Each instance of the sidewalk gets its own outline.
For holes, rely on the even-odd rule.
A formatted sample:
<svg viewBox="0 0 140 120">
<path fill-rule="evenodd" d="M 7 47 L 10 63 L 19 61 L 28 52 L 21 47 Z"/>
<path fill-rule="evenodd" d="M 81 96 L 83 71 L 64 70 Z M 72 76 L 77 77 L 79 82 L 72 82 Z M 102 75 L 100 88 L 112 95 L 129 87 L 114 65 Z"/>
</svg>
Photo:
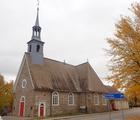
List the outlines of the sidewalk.
<svg viewBox="0 0 140 120">
<path fill-rule="evenodd" d="M 32 120 L 34 119 L 26 117 L 22 117 L 10 116 L 3 116 L 2 119 L 0 119 L 1 120 Z"/>
<path fill-rule="evenodd" d="M 61 117 L 54 117 L 42 119 L 45 120 L 60 120 L 72 118 L 84 117 L 88 116 L 92 116 L 94 114 L 95 116 L 100 115 L 108 114 L 108 112 L 104 112 L 100 113 L 95 113 L 88 114 L 74 115 Z M 115 112 L 120 112 L 118 111 L 112 111 Z M 140 119 L 139 118 L 139 120 L 140 120 Z"/>
<path fill-rule="evenodd" d="M 33 118 L 25 117 L 8 116 L 6 116 L 2 117 L 2 120 L 64 120 L 69 119 L 75 120 L 76 119 L 80 120 L 81 118 L 85 118 L 83 119 L 86 120 L 91 120 L 91 118 L 99 118 L 101 115 L 101 118 L 105 118 L 109 113 L 107 112 L 103 112 L 105 113 L 97 113 L 85 114 L 75 115 L 59 117 L 50 117 L 43 119 L 34 118 L 34 119 Z M 125 120 L 140 120 L 140 113 L 139 115 L 140 108 L 135 108 L 133 109 L 125 110 L 125 113 L 127 113 L 125 117 Z M 112 114 L 116 115 L 121 113 L 119 112 L 121 111 L 112 111 Z M 115 120 L 119 120 L 121 119 L 117 119 Z M 84 119 L 86 118 L 88 118 L 88 119 Z M 104 119 L 99 119 L 102 120 Z"/>
<path fill-rule="evenodd" d="M 89 114 L 75 115 L 70 116 L 58 117 L 54 117 L 43 119 L 44 120 L 64 120 L 72 118 L 76 118 L 80 117 L 78 118 L 83 117 L 90 117 L 94 115 L 95 116 L 105 115 L 109 113 L 110 112 L 104 112 L 102 113 L 93 113 Z M 129 117 L 126 117 L 125 120 L 140 120 L 140 116 L 135 116 L 131 117 L 127 118 Z M 120 111 L 112 111 L 112 115 L 114 113 L 120 113 Z M 130 111 L 134 109 L 127 109 L 129 110 L 124 110 L 126 111 Z"/>
</svg>

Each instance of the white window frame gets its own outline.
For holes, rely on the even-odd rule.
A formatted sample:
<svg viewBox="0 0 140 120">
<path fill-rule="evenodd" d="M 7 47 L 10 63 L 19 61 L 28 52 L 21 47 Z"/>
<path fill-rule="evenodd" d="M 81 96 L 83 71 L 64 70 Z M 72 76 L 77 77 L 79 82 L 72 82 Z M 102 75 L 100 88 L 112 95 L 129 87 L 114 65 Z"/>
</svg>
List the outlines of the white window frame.
<svg viewBox="0 0 140 120">
<path fill-rule="evenodd" d="M 21 96 L 20 98 L 20 102 L 25 102 L 25 96 Z"/>
<path fill-rule="evenodd" d="M 95 105 L 99 105 L 99 96 L 100 95 L 96 94 L 94 96 L 94 103 Z M 97 101 L 96 102 L 96 100 L 97 100 Z"/>
<path fill-rule="evenodd" d="M 55 106 L 59 106 L 59 93 L 55 91 L 55 92 L 52 93 L 52 105 Z M 57 104 L 54 104 L 54 100 L 53 102 L 55 96 L 56 98 L 57 96 L 57 101 L 58 99 Z M 57 95 L 54 95 L 55 94 Z"/>
<path fill-rule="evenodd" d="M 102 96 L 102 105 L 107 105 L 107 100 L 105 98 L 103 94 Z"/>
<path fill-rule="evenodd" d="M 27 80 L 25 79 L 23 79 L 22 82 L 22 88 L 25 88 L 27 84 Z"/>
<path fill-rule="evenodd" d="M 75 105 L 74 104 L 74 94 L 73 93 L 69 93 L 68 96 L 68 105 Z M 70 97 L 72 97 L 72 104 L 70 102 Z"/>
</svg>

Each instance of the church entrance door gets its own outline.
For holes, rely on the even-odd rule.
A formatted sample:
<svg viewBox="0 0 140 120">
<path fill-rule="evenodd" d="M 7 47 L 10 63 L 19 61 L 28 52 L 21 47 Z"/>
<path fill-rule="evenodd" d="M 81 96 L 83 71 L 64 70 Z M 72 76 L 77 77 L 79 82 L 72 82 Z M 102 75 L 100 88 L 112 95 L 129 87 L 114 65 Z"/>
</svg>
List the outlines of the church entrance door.
<svg viewBox="0 0 140 120">
<path fill-rule="evenodd" d="M 20 102 L 20 117 L 23 117 L 24 113 L 24 102 Z"/>
<path fill-rule="evenodd" d="M 39 108 L 39 117 L 41 117 L 41 118 L 45 117 L 45 103 L 40 103 Z"/>
<path fill-rule="evenodd" d="M 20 106 L 19 111 L 20 109 L 19 114 L 19 116 L 22 117 L 24 116 L 25 106 L 25 97 L 23 95 L 20 100 Z"/>
</svg>

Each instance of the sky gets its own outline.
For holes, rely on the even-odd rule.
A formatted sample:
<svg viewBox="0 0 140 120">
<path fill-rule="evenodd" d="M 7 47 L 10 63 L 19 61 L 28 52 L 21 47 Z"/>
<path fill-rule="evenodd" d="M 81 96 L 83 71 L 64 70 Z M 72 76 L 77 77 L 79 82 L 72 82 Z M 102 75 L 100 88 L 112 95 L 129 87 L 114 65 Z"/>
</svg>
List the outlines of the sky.
<svg viewBox="0 0 140 120">
<path fill-rule="evenodd" d="M 121 15 L 130 15 L 130 10 L 128 10 L 133 2 L 139 2 L 139 0 L 103 0 L 44 0 L 40 0 L 40 9 L 39 13 L 40 25 L 42 28 L 41 39 L 45 42 L 44 51 L 44 56 L 48 58 L 54 59 L 60 61 L 64 61 L 70 64 L 77 65 L 88 61 L 96 72 L 102 81 L 104 82 L 104 78 L 109 74 L 107 66 L 108 62 L 108 58 L 104 50 L 109 48 L 109 47 L 105 38 L 112 37 L 115 31 L 115 24 L 119 20 Z M 32 32 L 32 27 L 35 23 L 37 3 L 37 0 L 0 0 L 0 43 L 0 74 L 4 75 L 6 81 L 15 80 L 24 54 L 27 50 L 27 42 L 31 40 Z"/>
</svg>

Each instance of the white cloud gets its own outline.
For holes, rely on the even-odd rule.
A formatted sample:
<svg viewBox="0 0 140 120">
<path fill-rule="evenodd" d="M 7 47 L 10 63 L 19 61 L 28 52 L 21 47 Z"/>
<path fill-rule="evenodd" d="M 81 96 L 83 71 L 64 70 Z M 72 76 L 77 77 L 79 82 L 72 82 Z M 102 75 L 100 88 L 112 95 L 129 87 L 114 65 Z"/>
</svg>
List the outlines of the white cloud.
<svg viewBox="0 0 140 120">
<path fill-rule="evenodd" d="M 75 64 L 79 64 L 82 62 L 86 62 L 88 58 L 90 62 L 100 77 L 102 78 L 106 77 L 107 73 L 106 62 L 107 59 L 104 54 L 103 48 L 107 47 L 106 41 L 105 39 L 110 36 L 114 33 L 114 26 L 115 22 L 120 18 L 120 14 L 126 15 L 130 13 L 128 9 L 133 1 L 134 0 L 110 0 L 106 1 L 100 0 L 40 0 L 40 24 L 42 28 L 42 40 L 45 41 L 44 52 L 45 56 L 62 61 L 65 59 L 67 63 Z M 36 0 L 11 0 L 13 1 L 5 0 L 0 0 L 0 13 L 1 17 L 0 22 L 0 35 L 1 39 L 0 56 L 0 72 L 6 76 L 6 79 L 15 79 L 23 55 L 27 48 L 26 44 L 31 38 L 32 30 L 32 26 L 34 25 L 36 14 Z"/>
</svg>

